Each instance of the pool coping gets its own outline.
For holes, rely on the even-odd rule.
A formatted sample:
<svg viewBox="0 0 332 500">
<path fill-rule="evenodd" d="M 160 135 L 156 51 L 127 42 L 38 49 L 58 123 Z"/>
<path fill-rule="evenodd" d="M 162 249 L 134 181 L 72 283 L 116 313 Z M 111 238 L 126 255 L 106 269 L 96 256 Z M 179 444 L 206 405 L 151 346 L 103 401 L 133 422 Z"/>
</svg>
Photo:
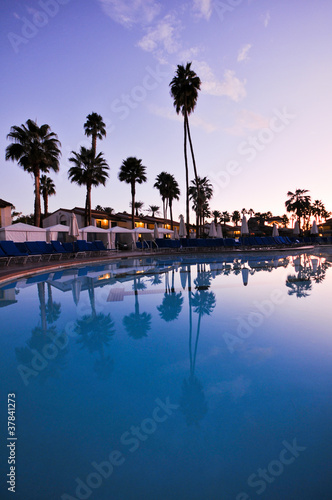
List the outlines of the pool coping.
<svg viewBox="0 0 332 500">
<path fill-rule="evenodd" d="M 78 268 L 88 264 L 105 263 L 116 260 L 141 257 L 150 257 L 158 255 L 171 256 L 177 256 L 199 254 L 232 254 L 236 255 L 246 253 L 262 253 L 294 251 L 299 251 L 312 250 L 316 248 L 320 248 L 331 247 L 331 245 L 322 246 L 308 245 L 299 247 L 289 247 L 247 248 L 225 249 L 226 248 L 219 249 L 211 247 L 201 247 L 189 249 L 185 248 L 180 250 L 172 251 L 172 249 L 148 250 L 129 251 L 112 253 L 110 256 L 103 256 L 69 259 L 64 261 L 32 262 L 28 264 L 24 264 L 22 269 L 22 264 L 11 266 L 13 267 L 4 267 L 0 269 L 0 285 L 16 280 L 48 272 L 69 268 Z"/>
</svg>

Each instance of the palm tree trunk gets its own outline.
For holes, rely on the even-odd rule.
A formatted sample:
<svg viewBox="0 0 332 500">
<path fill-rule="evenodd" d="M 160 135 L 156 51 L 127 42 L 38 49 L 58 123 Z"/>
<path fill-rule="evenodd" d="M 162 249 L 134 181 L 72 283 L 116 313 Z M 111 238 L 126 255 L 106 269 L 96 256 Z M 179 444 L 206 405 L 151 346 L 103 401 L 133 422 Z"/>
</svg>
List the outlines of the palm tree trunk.
<svg viewBox="0 0 332 500">
<path fill-rule="evenodd" d="M 38 168 L 38 172 L 34 173 L 35 181 L 35 193 L 34 214 L 34 225 L 37 227 L 41 226 L 40 225 L 41 217 L 41 213 L 40 192 L 40 173 Z"/>
<path fill-rule="evenodd" d="M 44 203 L 44 213 L 45 217 L 47 216 L 48 212 L 48 197 L 47 192 L 43 195 Z"/>
<path fill-rule="evenodd" d="M 173 219 L 172 206 L 172 202 L 170 198 L 169 203 L 170 212 L 171 224 L 171 229 L 173 232 Z"/>
<path fill-rule="evenodd" d="M 131 186 L 132 204 L 132 229 L 136 228 L 135 227 L 135 217 L 134 213 L 135 197 L 135 183 L 132 183 Z"/>
<path fill-rule="evenodd" d="M 197 171 L 194 153 L 193 148 L 190 131 L 189 124 L 188 116 L 186 114 L 186 120 L 187 130 L 190 147 L 193 164 L 195 180 L 197 189 L 197 198 L 198 200 L 200 195 L 199 191 L 199 187 Z M 197 226 L 197 232 L 196 237 L 200 237 L 200 232 L 201 234 L 200 228 L 201 227 Z"/>
<path fill-rule="evenodd" d="M 188 169 L 187 148 L 187 131 L 186 120 L 186 116 L 185 114 L 184 121 L 184 153 L 185 163 L 186 183 L 186 215 L 187 235 L 187 239 L 189 236 L 189 228 L 190 224 L 189 217 L 189 182 Z"/>
<path fill-rule="evenodd" d="M 92 150 L 94 154 L 94 158 L 96 155 L 96 143 L 97 137 L 94 133 L 94 135 L 92 135 Z"/>
</svg>

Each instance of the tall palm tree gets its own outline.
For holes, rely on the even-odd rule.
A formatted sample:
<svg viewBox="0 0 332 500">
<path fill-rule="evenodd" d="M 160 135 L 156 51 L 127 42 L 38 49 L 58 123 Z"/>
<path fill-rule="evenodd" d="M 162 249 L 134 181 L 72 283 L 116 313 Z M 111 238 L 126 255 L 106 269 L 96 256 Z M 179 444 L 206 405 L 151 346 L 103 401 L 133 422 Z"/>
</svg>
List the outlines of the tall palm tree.
<svg viewBox="0 0 332 500">
<path fill-rule="evenodd" d="M 86 119 L 87 120 L 84 125 L 85 133 L 86 137 L 92 137 L 92 150 L 96 155 L 96 144 L 97 138 L 101 140 L 106 136 L 106 126 L 103 120 L 102 116 L 94 112 L 93 112 L 87 116 Z"/>
<path fill-rule="evenodd" d="M 202 178 L 200 176 L 196 179 L 191 181 L 191 185 L 189 189 L 189 195 L 193 203 L 193 208 L 196 213 L 196 225 L 197 237 L 199 236 L 204 217 L 207 216 L 209 211 L 207 202 L 212 198 L 213 192 L 213 188 L 211 183 L 206 176 Z"/>
<path fill-rule="evenodd" d="M 217 210 L 213 210 L 215 211 L 212 211 L 212 214 L 214 218 L 214 223 L 217 224 L 218 220 L 218 218 L 222 217 L 221 216 L 221 212 Z"/>
<path fill-rule="evenodd" d="M 71 182 L 75 182 L 79 185 L 85 185 L 87 190 L 86 194 L 85 213 L 85 225 L 91 225 L 91 190 L 92 186 L 98 187 L 100 184 L 105 186 L 108 175 L 109 166 L 104 158 L 102 153 L 100 153 L 96 156 L 93 150 L 82 147 L 81 146 L 80 153 L 72 152 L 73 156 L 68 159 L 75 165 L 68 170 L 68 177 Z"/>
<path fill-rule="evenodd" d="M 177 114 L 181 113 L 184 118 L 184 154 L 186 178 L 186 213 L 187 233 L 189 236 L 189 178 L 187 152 L 187 136 L 189 141 L 194 170 L 195 178 L 198 185 L 198 178 L 195 159 L 192 144 L 189 125 L 188 117 L 195 109 L 201 84 L 201 80 L 191 68 L 191 63 L 187 62 L 186 66 L 180 65 L 177 66 L 176 74 L 170 83 L 171 91 L 171 95 L 173 98 L 173 103 Z"/>
<path fill-rule="evenodd" d="M 44 174 L 43 174 L 40 179 L 40 191 L 43 198 L 44 204 L 44 216 L 46 217 L 48 213 L 48 197 L 56 194 L 55 185 L 52 179 Z"/>
<path fill-rule="evenodd" d="M 20 126 L 12 126 L 10 132 L 6 137 L 14 141 L 6 149 L 6 160 L 17 161 L 18 165 L 26 171 L 34 176 L 35 197 L 34 208 L 34 222 L 35 226 L 40 226 L 41 214 L 40 191 L 40 172 L 47 173 L 51 170 L 58 172 L 59 168 L 59 159 L 61 155 L 60 149 L 61 145 L 56 134 L 52 132 L 48 124 L 44 124 L 39 127 L 36 122 L 29 119 L 26 123 Z"/>
<path fill-rule="evenodd" d="M 156 213 L 160 213 L 159 212 L 160 207 L 155 205 L 151 205 L 150 204 L 149 209 L 151 212 L 151 216 L 154 217 Z"/>
<path fill-rule="evenodd" d="M 161 197 L 162 198 L 163 208 L 163 212 L 164 222 L 166 221 L 167 215 L 167 192 L 166 194 L 167 188 L 167 182 L 169 174 L 164 171 L 157 175 L 154 187 L 158 189 Z"/>
<path fill-rule="evenodd" d="M 142 160 L 135 157 L 129 157 L 125 160 L 123 160 L 118 177 L 121 182 L 125 182 L 131 185 L 131 193 L 132 199 L 131 203 L 132 215 L 132 230 L 135 226 L 135 217 L 134 213 L 135 205 L 136 183 L 141 184 L 147 181 L 146 172 L 146 167 L 142 165 Z"/>
</svg>

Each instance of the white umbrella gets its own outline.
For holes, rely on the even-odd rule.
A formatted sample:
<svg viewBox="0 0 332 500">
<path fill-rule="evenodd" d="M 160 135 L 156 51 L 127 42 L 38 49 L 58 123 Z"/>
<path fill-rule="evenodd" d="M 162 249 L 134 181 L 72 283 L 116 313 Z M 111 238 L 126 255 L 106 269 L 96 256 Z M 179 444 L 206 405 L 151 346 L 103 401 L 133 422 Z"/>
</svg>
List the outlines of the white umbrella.
<svg viewBox="0 0 332 500">
<path fill-rule="evenodd" d="M 209 233 L 208 236 L 212 238 L 216 238 L 217 237 L 217 233 L 215 225 L 216 224 L 212 221 L 210 225 Z"/>
<path fill-rule="evenodd" d="M 248 282 L 249 273 L 249 269 L 246 267 L 242 267 L 241 271 L 243 283 L 244 286 L 247 286 Z"/>
<path fill-rule="evenodd" d="M 160 236 L 159 235 L 158 227 L 156 223 L 154 225 L 154 239 L 159 239 Z"/>
<path fill-rule="evenodd" d="M 71 217 L 69 229 L 69 236 L 70 236 L 77 239 L 79 235 L 79 230 L 76 216 L 72 211 Z"/>
<path fill-rule="evenodd" d="M 136 244 L 136 235 L 134 231 L 123 227 L 118 226 L 114 226 L 114 227 L 108 229 L 107 231 L 110 233 L 111 237 L 110 248 L 113 249 L 115 248 L 115 242 L 116 234 L 123 234 L 130 235 L 131 241 L 130 243 L 134 245 Z"/>
<path fill-rule="evenodd" d="M 179 235 L 176 225 L 174 229 L 174 233 L 173 237 L 175 240 L 179 240 Z"/>
<path fill-rule="evenodd" d="M 294 226 L 293 233 L 294 235 L 298 235 L 300 234 L 300 230 L 298 221 L 296 221 Z"/>
<path fill-rule="evenodd" d="M 241 229 L 241 235 L 248 234 L 249 234 L 248 224 L 247 223 L 246 217 L 244 214 L 242 218 Z"/>
<path fill-rule="evenodd" d="M 279 232 L 276 224 L 273 224 L 272 237 L 277 237 L 279 236 Z"/>
<path fill-rule="evenodd" d="M 179 233 L 179 237 L 182 238 L 187 236 L 187 232 L 184 221 L 183 215 L 180 215 L 180 220 Z"/>
<path fill-rule="evenodd" d="M 317 235 L 319 231 L 318 232 L 318 228 L 315 220 L 314 219 L 310 232 L 310 234 L 315 235 Z"/>
<path fill-rule="evenodd" d="M 217 238 L 223 238 L 222 228 L 220 224 L 217 224 L 217 229 L 216 227 L 217 234 Z"/>
</svg>

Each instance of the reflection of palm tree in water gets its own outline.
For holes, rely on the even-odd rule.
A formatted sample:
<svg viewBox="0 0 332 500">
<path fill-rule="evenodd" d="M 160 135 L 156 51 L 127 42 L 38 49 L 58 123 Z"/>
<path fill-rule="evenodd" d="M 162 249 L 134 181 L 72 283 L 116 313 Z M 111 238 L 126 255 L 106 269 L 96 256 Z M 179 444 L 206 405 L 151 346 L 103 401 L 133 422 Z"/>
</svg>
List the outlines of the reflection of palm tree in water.
<svg viewBox="0 0 332 500">
<path fill-rule="evenodd" d="M 95 361 L 94 365 L 94 369 L 100 379 L 105 380 L 110 376 L 113 370 L 114 363 L 109 354 L 105 354 L 105 346 L 109 346 L 111 339 L 115 332 L 114 323 L 109 313 L 106 316 L 105 314 L 96 312 L 95 302 L 94 283 L 92 279 L 89 279 L 88 290 L 91 310 L 91 314 L 84 315 L 82 318 L 76 321 L 75 330 L 79 336 L 77 342 L 90 353 L 98 352 L 99 356 Z"/>
<path fill-rule="evenodd" d="M 165 272 L 165 292 L 163 300 L 161 305 L 156 307 L 160 316 L 164 321 L 168 322 L 177 319 L 182 309 L 183 299 L 182 292 L 176 293 L 174 283 L 174 268 L 172 271 L 172 288 L 169 287 L 169 272 Z"/>
<path fill-rule="evenodd" d="M 133 286 L 135 298 L 135 312 L 128 315 L 124 316 L 123 320 L 123 324 L 129 336 L 133 337 L 135 339 L 140 339 L 147 336 L 147 332 L 151 329 L 151 314 L 145 313 L 147 312 L 140 313 L 139 309 L 138 290 L 141 289 L 141 290 L 146 288 L 145 284 L 135 277 Z"/>
<path fill-rule="evenodd" d="M 53 323 L 59 318 L 61 311 L 61 304 L 53 302 L 50 290 L 49 288 L 48 301 L 46 306 L 45 289 L 45 282 L 37 283 L 40 314 L 40 323 L 31 331 L 32 335 L 24 347 L 15 349 L 18 361 L 27 367 L 31 369 L 31 373 L 35 372 L 31 365 L 33 359 L 38 355 L 42 368 L 38 374 L 39 380 L 43 383 L 50 377 L 56 378 L 61 370 L 65 368 L 66 364 L 65 356 L 68 351 L 66 347 L 60 348 L 59 346 L 66 346 L 66 334 L 58 334 L 56 325 L 49 326 L 49 323 Z M 51 310 L 54 305 L 54 308 L 51 315 Z M 56 338 L 56 344 L 53 343 Z"/>
<path fill-rule="evenodd" d="M 202 385 L 195 375 L 197 353 L 198 341 L 200 333 L 202 315 L 210 315 L 216 304 L 214 292 L 210 292 L 206 289 L 209 285 L 211 277 L 209 272 L 199 270 L 199 275 L 195 281 L 197 291 L 193 294 L 191 291 L 191 273 L 189 267 L 188 280 L 189 319 L 189 347 L 190 369 L 190 374 L 188 378 L 184 380 L 182 388 L 181 407 L 182 411 L 186 417 L 187 425 L 198 424 L 203 418 L 208 410 Z M 198 318 L 194 351 L 192 349 L 192 310 L 198 314 Z"/>
<path fill-rule="evenodd" d="M 52 292 L 52 287 L 50 283 L 47 283 L 47 287 L 48 297 L 46 308 L 46 319 L 49 324 L 56 322 L 59 318 L 61 313 L 61 303 L 55 302 L 53 301 Z"/>
</svg>

